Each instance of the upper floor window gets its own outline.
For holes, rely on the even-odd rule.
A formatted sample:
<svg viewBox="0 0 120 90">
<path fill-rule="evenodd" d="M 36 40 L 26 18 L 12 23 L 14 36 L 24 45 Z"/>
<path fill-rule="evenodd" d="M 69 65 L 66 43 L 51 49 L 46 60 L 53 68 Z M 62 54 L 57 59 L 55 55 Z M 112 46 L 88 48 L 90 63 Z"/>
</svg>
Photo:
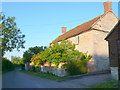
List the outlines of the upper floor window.
<svg viewBox="0 0 120 90">
<path fill-rule="evenodd" d="M 79 36 L 75 36 L 73 43 L 75 44 L 79 44 Z"/>
</svg>

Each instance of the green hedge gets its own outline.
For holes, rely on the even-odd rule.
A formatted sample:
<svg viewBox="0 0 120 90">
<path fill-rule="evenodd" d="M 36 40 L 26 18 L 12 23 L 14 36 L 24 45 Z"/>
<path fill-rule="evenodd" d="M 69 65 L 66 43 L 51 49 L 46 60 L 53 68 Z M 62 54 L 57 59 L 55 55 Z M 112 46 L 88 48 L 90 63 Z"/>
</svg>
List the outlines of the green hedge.
<svg viewBox="0 0 120 90">
<path fill-rule="evenodd" d="M 2 71 L 3 73 L 9 71 L 14 70 L 14 64 L 11 63 L 8 59 L 3 57 L 2 60 Z"/>
<path fill-rule="evenodd" d="M 22 70 L 25 70 L 25 64 L 20 64 Z"/>
</svg>

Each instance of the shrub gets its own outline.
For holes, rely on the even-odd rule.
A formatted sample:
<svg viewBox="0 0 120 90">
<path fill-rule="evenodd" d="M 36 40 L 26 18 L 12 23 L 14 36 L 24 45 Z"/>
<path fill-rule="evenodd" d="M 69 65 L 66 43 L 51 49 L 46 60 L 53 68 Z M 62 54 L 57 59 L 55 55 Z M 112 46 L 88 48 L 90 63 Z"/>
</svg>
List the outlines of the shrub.
<svg viewBox="0 0 120 90">
<path fill-rule="evenodd" d="M 35 66 L 31 66 L 31 71 L 34 71 L 35 73 Z"/>
<path fill-rule="evenodd" d="M 68 62 L 62 66 L 62 68 L 66 68 L 66 72 L 67 70 L 69 74 L 72 75 L 82 74 L 87 73 L 87 61 L 89 61 L 92 57 L 93 56 L 86 54 L 88 53 L 83 53 L 76 50 L 71 50 L 73 51 L 69 51 L 68 54 L 67 52 L 68 56 L 66 56 L 70 58 Z"/>
<path fill-rule="evenodd" d="M 87 69 L 86 62 L 78 59 L 76 60 L 74 60 L 69 63 L 66 65 L 66 69 L 70 75 L 75 75 L 80 74 L 87 73 Z"/>
<path fill-rule="evenodd" d="M 38 72 L 40 72 L 40 68 L 37 66 L 36 68 L 35 66 L 35 71 Z"/>
</svg>

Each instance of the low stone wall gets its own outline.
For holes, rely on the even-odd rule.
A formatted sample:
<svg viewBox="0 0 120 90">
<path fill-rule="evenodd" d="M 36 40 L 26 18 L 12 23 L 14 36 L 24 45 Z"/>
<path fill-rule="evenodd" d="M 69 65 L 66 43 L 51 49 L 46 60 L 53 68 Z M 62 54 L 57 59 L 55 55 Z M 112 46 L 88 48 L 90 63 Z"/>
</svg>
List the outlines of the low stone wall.
<svg viewBox="0 0 120 90">
<path fill-rule="evenodd" d="M 111 69 L 111 73 L 112 77 L 114 80 L 118 80 L 118 67 L 110 67 Z"/>
<path fill-rule="evenodd" d="M 57 76 L 63 77 L 68 75 L 68 74 L 65 69 L 57 68 L 45 66 L 41 66 L 41 72 L 50 73 L 51 73 Z"/>
</svg>

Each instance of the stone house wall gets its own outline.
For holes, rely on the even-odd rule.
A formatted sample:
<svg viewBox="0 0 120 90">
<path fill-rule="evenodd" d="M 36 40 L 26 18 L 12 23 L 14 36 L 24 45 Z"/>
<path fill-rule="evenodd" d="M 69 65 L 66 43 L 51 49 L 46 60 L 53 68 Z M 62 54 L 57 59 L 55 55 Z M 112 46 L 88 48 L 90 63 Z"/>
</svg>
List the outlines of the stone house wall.
<svg viewBox="0 0 120 90">
<path fill-rule="evenodd" d="M 105 70 L 109 70 L 110 69 L 109 62 L 108 46 L 108 42 L 104 40 L 104 39 L 111 30 L 115 25 L 118 21 L 118 20 L 114 14 L 110 12 L 108 12 L 105 16 L 101 17 L 101 19 L 95 23 L 92 27 L 92 29 L 88 31 L 73 37 L 68 38 L 68 40 L 72 42 L 73 43 L 75 42 L 75 38 L 77 38 L 78 36 L 79 40 L 78 43 L 76 45 L 76 50 L 78 50 L 85 53 L 88 52 L 88 54 L 92 55 L 92 63 L 93 64 L 89 65 L 90 64 L 90 62 L 88 62 L 88 69 L 90 68 L 91 65 L 92 66 L 91 68 L 95 69 L 93 70 L 87 70 L 90 72 L 101 71 Z"/>
</svg>

